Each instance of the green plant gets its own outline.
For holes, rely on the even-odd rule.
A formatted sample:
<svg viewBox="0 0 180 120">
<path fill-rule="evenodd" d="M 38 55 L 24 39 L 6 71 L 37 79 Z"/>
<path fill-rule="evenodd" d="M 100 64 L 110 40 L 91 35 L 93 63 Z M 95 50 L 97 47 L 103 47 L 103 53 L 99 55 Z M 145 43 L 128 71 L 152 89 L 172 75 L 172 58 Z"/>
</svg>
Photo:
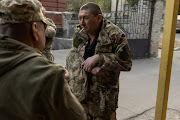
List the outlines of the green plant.
<svg viewBox="0 0 180 120">
<path fill-rule="evenodd" d="M 127 0 L 127 2 L 128 2 L 130 7 L 133 7 L 134 5 L 138 5 L 138 1 L 140 0 Z"/>
<path fill-rule="evenodd" d="M 80 7 L 84 4 L 88 2 L 94 2 L 98 4 L 104 13 L 105 12 L 110 12 L 111 10 L 111 0 L 66 0 L 67 6 L 67 11 L 76 12 L 78 12 Z"/>
</svg>

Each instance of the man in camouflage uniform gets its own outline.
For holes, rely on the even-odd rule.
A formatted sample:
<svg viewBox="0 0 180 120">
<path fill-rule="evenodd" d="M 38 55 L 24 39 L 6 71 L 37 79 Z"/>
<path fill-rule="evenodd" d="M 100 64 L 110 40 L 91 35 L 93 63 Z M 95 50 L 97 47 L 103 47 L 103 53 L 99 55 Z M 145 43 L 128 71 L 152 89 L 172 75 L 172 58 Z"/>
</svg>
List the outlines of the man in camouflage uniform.
<svg viewBox="0 0 180 120">
<path fill-rule="evenodd" d="M 44 56 L 49 60 L 52 61 L 54 61 L 54 56 L 53 56 L 51 51 L 52 45 L 53 40 L 54 42 L 54 38 L 56 34 L 56 26 L 52 19 L 48 18 L 47 18 L 49 22 L 53 23 L 52 24 L 47 26 L 45 32 L 46 42 L 45 47 L 43 51 Z M 42 11 L 43 9 L 43 13 L 45 16 L 46 11 L 44 7 L 43 7 Z"/>
<path fill-rule="evenodd" d="M 42 7 L 41 3 L 37 0 L 1 0 L 0 3 L 0 69 L 0 120 L 86 120 L 86 116 L 83 108 L 75 97 L 72 93 L 68 84 L 67 83 L 68 76 L 68 72 L 60 65 L 47 60 L 42 54 L 42 50 L 44 49 L 45 45 L 45 29 L 47 25 L 51 25 L 51 23 L 46 19 L 42 13 Z"/>
<path fill-rule="evenodd" d="M 109 21 L 103 18 L 101 10 L 97 4 L 93 3 L 87 3 L 80 8 L 79 15 L 79 21 L 80 25 L 76 29 L 73 40 L 73 46 L 67 56 L 66 63 L 66 67 L 70 75 L 69 84 L 73 92 L 83 106 L 87 114 L 88 120 L 116 120 L 116 110 L 118 101 L 119 83 L 119 77 L 120 71 L 130 71 L 132 64 L 132 56 L 129 47 L 128 42 L 125 36 L 123 31 L 118 27 Z"/>
<path fill-rule="evenodd" d="M 56 34 L 56 27 L 52 19 L 47 18 L 49 22 L 50 22 L 54 25 L 53 26 L 51 25 L 47 26 L 46 30 L 45 31 L 46 43 L 45 47 L 43 51 L 43 53 L 48 60 L 53 61 L 54 61 L 54 56 L 53 56 L 51 51 L 52 47 L 52 43 L 54 40 L 54 38 Z"/>
</svg>

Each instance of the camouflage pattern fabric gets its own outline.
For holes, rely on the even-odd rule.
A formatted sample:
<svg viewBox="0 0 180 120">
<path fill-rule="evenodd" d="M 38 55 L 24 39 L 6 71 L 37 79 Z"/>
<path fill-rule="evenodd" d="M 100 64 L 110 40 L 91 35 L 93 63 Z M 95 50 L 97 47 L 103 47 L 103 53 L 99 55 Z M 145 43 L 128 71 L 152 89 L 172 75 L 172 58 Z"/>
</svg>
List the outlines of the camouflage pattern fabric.
<svg viewBox="0 0 180 120">
<path fill-rule="evenodd" d="M 42 53 L 48 60 L 53 61 L 54 61 L 54 57 L 51 50 L 52 46 L 52 45 L 48 46 L 45 46 L 45 47 L 42 52 Z"/>
<path fill-rule="evenodd" d="M 38 21 L 41 22 L 41 21 L 48 25 L 55 26 L 45 18 L 42 12 L 42 4 L 37 0 L 1 0 L 0 3 L 0 13 L 1 15 L 0 20 L 0 24 L 16 23 L 20 23 L 35 22 L 35 21 L 38 22 Z"/>
<path fill-rule="evenodd" d="M 81 64 L 84 60 L 84 58 L 80 55 L 83 54 L 83 51 L 79 51 L 77 48 L 73 47 L 73 49 L 71 49 L 70 53 L 74 53 L 70 55 L 72 56 L 67 57 L 66 61 L 71 63 L 67 64 L 69 63 L 66 64 L 66 68 L 69 72 L 70 74 L 70 78 L 69 85 L 70 85 L 72 90 L 74 94 L 78 99 L 80 101 L 84 100 L 86 95 L 86 88 L 87 80 L 87 76 L 85 71 L 81 70 Z M 78 53 L 81 52 L 81 54 Z M 73 61 L 72 63 L 70 62 Z"/>
<path fill-rule="evenodd" d="M 42 54 L 39 50 L 33 48 L 13 39 L 11 39 L 6 36 L 0 35 L 0 68 L 1 66 L 0 77 L 0 120 L 86 120 L 86 116 L 83 108 L 75 97 L 72 93 L 69 86 L 64 78 L 65 74 L 64 68 L 60 65 L 47 60 Z"/>
<path fill-rule="evenodd" d="M 49 22 L 50 22 L 54 25 L 52 26 L 53 25 L 48 25 L 45 31 L 46 40 L 46 44 L 44 49 L 42 53 L 43 53 L 46 58 L 51 61 L 54 61 L 54 56 L 53 56 L 51 51 L 52 45 L 53 40 L 54 42 L 54 38 L 56 34 L 56 27 L 52 19 L 48 18 L 47 18 Z"/>
<path fill-rule="evenodd" d="M 95 54 L 99 54 L 100 58 L 98 66 L 105 70 L 108 74 L 101 76 L 95 76 L 90 73 L 88 73 L 81 69 L 81 64 L 84 60 L 83 58 L 85 50 L 85 47 L 88 43 L 89 39 L 87 35 L 82 32 L 80 34 L 80 28 L 77 27 L 73 40 L 73 44 L 72 48 L 68 54 L 66 62 L 66 67 L 70 74 L 70 79 L 69 84 L 72 90 L 72 91 L 79 100 L 85 109 L 88 117 L 91 120 L 116 120 L 116 116 L 115 111 L 117 107 L 118 100 L 119 84 L 119 79 L 120 71 L 130 71 L 132 64 L 132 55 L 130 51 L 128 43 L 123 31 L 117 27 L 117 26 L 103 18 L 101 29 L 97 42 L 95 50 Z"/>
</svg>

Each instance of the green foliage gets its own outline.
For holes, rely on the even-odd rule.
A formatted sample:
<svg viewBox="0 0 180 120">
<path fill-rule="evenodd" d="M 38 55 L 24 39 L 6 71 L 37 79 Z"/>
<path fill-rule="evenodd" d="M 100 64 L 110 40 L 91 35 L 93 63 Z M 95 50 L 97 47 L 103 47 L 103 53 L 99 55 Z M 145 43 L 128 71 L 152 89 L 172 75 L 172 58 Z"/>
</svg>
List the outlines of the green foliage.
<svg viewBox="0 0 180 120">
<path fill-rule="evenodd" d="M 109 0 L 95 0 L 94 2 L 98 4 L 104 13 L 105 12 L 110 12 L 111 10 L 111 1 Z"/>
<path fill-rule="evenodd" d="M 134 5 L 138 5 L 138 1 L 140 0 L 127 0 L 127 2 L 128 2 L 130 7 L 133 7 Z"/>
<path fill-rule="evenodd" d="M 105 12 L 110 12 L 111 10 L 111 0 L 66 0 L 67 4 L 67 11 L 76 12 L 78 12 L 80 7 L 84 4 L 88 2 L 94 2 L 98 4 L 104 13 Z"/>
</svg>

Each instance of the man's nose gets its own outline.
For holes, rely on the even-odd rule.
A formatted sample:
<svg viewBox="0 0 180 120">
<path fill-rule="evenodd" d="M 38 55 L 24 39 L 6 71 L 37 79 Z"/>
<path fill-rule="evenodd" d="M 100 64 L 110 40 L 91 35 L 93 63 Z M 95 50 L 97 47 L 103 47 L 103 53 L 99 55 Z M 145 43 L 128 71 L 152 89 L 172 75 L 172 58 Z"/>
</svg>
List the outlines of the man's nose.
<svg viewBox="0 0 180 120">
<path fill-rule="evenodd" d="M 80 20 L 80 24 L 83 25 L 85 24 L 85 22 L 83 18 L 81 19 Z"/>
</svg>

